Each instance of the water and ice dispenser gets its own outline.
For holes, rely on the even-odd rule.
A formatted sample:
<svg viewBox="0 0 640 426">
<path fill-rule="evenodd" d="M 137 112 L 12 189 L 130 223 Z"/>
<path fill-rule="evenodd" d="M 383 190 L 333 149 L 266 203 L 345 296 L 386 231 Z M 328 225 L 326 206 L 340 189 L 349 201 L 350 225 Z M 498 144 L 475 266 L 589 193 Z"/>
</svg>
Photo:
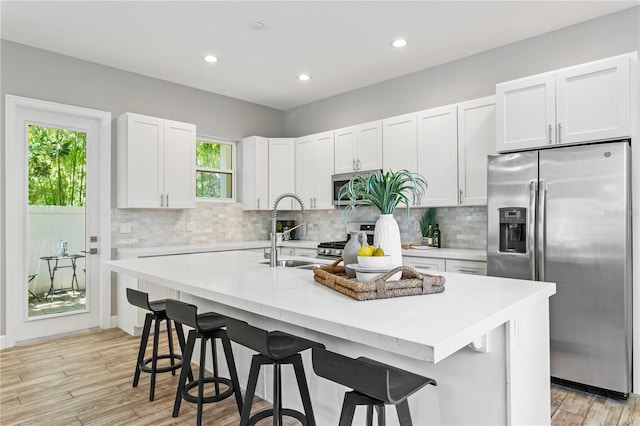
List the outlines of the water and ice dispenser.
<svg viewBox="0 0 640 426">
<path fill-rule="evenodd" d="M 526 221 L 527 208 L 499 208 L 499 224 L 500 228 L 499 237 L 499 252 L 512 253 L 526 253 L 526 245 L 527 231 L 526 227 L 527 219 Z"/>
</svg>

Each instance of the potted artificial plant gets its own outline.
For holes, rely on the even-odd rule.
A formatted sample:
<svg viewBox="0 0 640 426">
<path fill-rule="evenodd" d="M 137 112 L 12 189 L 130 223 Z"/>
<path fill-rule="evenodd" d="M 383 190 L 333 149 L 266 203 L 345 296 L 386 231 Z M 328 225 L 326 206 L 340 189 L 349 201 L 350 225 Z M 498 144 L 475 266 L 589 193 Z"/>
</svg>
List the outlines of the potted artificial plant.
<svg viewBox="0 0 640 426">
<path fill-rule="evenodd" d="M 435 226 L 436 216 L 436 208 L 427 208 L 423 213 L 420 219 L 419 224 L 422 237 L 422 245 L 432 246 L 433 230 Z"/>
<path fill-rule="evenodd" d="M 394 171 L 389 170 L 385 172 L 378 171 L 368 175 L 357 175 L 340 189 L 338 199 L 349 199 L 347 210 L 352 210 L 356 208 L 356 204 L 374 206 L 380 211 L 380 216 L 376 223 L 374 235 L 374 245 L 383 249 L 386 255 L 390 255 L 394 266 L 402 266 L 402 258 L 400 234 L 397 222 L 393 216 L 394 209 L 400 204 L 404 204 L 409 212 L 410 205 L 419 203 L 427 188 L 427 182 L 421 175 L 404 170 Z"/>
</svg>

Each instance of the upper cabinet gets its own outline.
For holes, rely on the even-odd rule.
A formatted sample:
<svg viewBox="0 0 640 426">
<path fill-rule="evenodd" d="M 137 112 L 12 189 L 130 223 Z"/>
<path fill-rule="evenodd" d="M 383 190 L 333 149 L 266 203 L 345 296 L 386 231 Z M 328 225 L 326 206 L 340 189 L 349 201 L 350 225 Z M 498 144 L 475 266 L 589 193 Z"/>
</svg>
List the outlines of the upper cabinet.
<svg viewBox="0 0 640 426">
<path fill-rule="evenodd" d="M 334 131 L 335 155 L 335 160 L 334 169 L 336 174 L 379 169 L 382 169 L 382 125 L 380 121 L 373 122 L 352 126 Z"/>
<path fill-rule="evenodd" d="M 418 164 L 416 153 L 417 153 L 417 126 L 416 113 L 411 113 L 382 120 L 383 150 L 383 169 L 396 171 L 405 169 L 416 173 Z"/>
<path fill-rule="evenodd" d="M 295 147 L 295 192 L 304 202 L 307 209 L 333 209 L 331 178 L 334 172 L 334 135 L 332 131 L 296 138 Z"/>
<path fill-rule="evenodd" d="M 241 183 L 239 196 L 244 210 L 270 210 L 269 201 L 269 147 L 267 138 L 256 136 L 251 137 L 244 138 L 239 145 L 239 156 L 241 159 L 240 175 Z"/>
<path fill-rule="evenodd" d="M 431 207 L 454 206 L 458 205 L 458 176 L 457 167 L 458 163 L 457 142 L 457 107 L 453 105 L 428 110 L 417 113 L 417 172 L 427 180 L 428 186 L 426 193 L 421 202 L 420 206 Z"/>
<path fill-rule="evenodd" d="M 117 118 L 117 208 L 195 208 L 195 151 L 196 129 L 195 125 L 130 113 L 125 113 Z"/>
<path fill-rule="evenodd" d="M 269 197 L 269 207 L 273 208 L 276 198 L 285 193 L 294 193 L 295 189 L 295 138 L 269 138 L 268 173 Z M 282 210 L 289 210 L 293 208 L 298 208 L 297 201 L 295 207 L 291 198 L 286 198 L 279 203 L 278 208 Z"/>
<path fill-rule="evenodd" d="M 495 149 L 495 96 L 483 98 L 457 104 L 458 133 L 458 171 L 459 205 L 487 205 L 487 156 L 496 154 Z"/>
<path fill-rule="evenodd" d="M 576 66 L 556 71 L 498 84 L 496 88 L 496 130 L 497 152 L 503 152 L 553 146 L 560 144 L 571 144 L 627 137 L 631 135 L 631 104 L 629 95 L 631 88 L 631 67 L 636 67 L 637 59 L 636 54 L 628 54 Z"/>
</svg>

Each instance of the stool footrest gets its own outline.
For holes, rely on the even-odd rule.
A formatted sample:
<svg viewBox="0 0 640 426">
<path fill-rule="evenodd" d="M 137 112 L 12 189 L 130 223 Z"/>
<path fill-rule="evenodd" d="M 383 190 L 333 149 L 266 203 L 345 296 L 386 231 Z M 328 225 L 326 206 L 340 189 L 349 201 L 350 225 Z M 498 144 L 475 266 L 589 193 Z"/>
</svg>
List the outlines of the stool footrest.
<svg viewBox="0 0 640 426">
<path fill-rule="evenodd" d="M 274 415 L 273 409 L 268 409 L 259 412 L 250 417 L 248 421 L 248 426 L 254 426 L 259 421 Z M 295 410 L 284 408 L 280 410 L 280 415 L 285 416 L 292 417 L 300 421 L 302 425 L 306 425 L 307 421 L 306 416 L 302 413 Z"/>
<path fill-rule="evenodd" d="M 207 403 L 217 402 L 227 398 L 234 394 L 232 382 L 230 379 L 217 377 L 207 377 L 203 379 L 203 383 L 216 383 L 226 385 L 228 389 L 213 396 L 203 397 L 202 402 Z M 182 398 L 191 403 L 197 403 L 199 399 L 188 392 L 192 389 L 197 388 L 199 384 L 199 380 L 194 380 L 187 384 L 182 390 Z"/>
<path fill-rule="evenodd" d="M 158 355 L 156 359 L 171 359 L 179 361 L 179 362 L 173 365 L 162 367 L 156 367 L 156 373 L 161 373 L 168 372 L 176 370 L 182 366 L 182 356 L 174 354 L 175 355 L 166 354 L 162 355 Z M 139 364 L 139 369 L 144 372 L 148 373 L 152 373 L 152 368 L 147 365 L 153 362 L 153 357 L 149 357 Z"/>
</svg>

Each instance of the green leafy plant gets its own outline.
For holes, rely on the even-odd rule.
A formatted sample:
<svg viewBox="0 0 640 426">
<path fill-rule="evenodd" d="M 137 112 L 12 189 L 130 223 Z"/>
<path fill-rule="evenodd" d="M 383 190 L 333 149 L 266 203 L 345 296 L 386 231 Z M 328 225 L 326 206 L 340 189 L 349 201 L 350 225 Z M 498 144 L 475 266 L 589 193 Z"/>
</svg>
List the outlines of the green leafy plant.
<svg viewBox="0 0 640 426">
<path fill-rule="evenodd" d="M 399 204 L 405 204 L 408 213 L 411 204 L 418 203 L 425 193 L 428 186 L 425 178 L 418 174 L 403 170 L 395 172 L 389 170 L 385 172 L 379 171 L 366 176 L 357 176 L 353 178 L 340 189 L 338 194 L 339 200 L 348 199 L 347 210 L 354 210 L 357 204 L 373 206 L 377 208 L 381 214 L 391 214 Z"/>
<path fill-rule="evenodd" d="M 432 230 L 435 224 L 436 218 L 436 208 L 427 208 L 423 213 L 419 221 L 419 223 L 422 237 L 429 237 L 428 232 L 430 225 Z"/>
</svg>

